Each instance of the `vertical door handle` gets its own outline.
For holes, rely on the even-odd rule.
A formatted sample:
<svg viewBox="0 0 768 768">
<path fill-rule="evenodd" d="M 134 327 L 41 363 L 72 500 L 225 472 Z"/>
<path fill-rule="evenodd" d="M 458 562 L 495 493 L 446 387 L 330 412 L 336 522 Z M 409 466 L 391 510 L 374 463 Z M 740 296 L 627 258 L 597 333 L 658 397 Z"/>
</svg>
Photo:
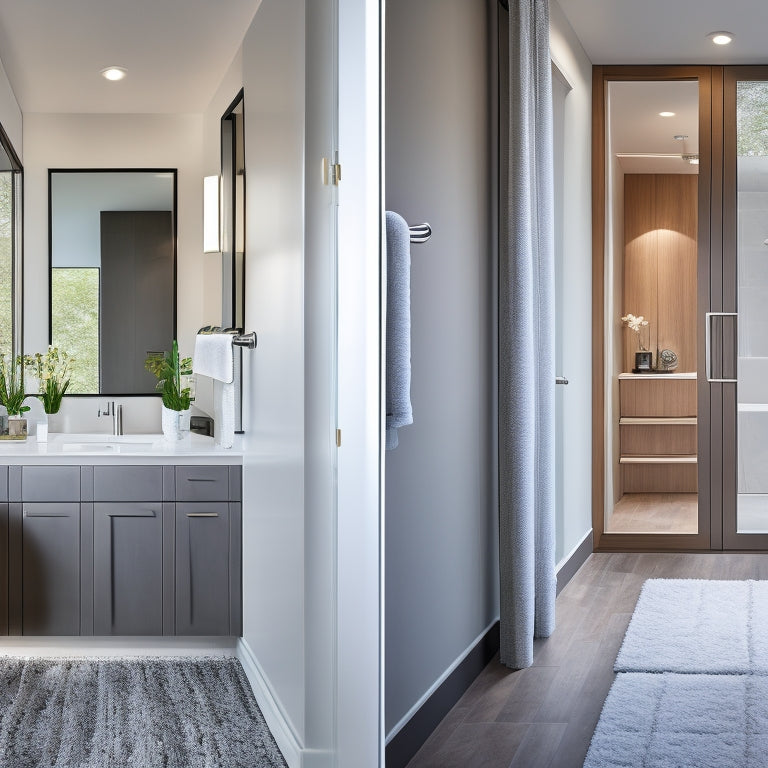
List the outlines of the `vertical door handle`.
<svg viewBox="0 0 768 768">
<path fill-rule="evenodd" d="M 707 312 L 705 315 L 705 372 L 708 382 L 713 383 L 737 383 L 737 378 L 713 378 L 712 373 L 712 317 L 730 317 L 737 318 L 739 313 L 733 312 Z"/>
</svg>

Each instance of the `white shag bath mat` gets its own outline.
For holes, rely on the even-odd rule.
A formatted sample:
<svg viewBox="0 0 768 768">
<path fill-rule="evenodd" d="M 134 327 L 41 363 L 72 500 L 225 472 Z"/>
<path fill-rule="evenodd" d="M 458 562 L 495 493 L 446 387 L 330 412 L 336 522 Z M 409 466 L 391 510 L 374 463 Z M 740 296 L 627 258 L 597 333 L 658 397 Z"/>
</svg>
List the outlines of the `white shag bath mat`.
<svg viewBox="0 0 768 768">
<path fill-rule="evenodd" d="M 665 672 L 723 674 L 768 674 L 768 581 L 719 581 L 652 579 L 645 583 L 614 667 L 616 672 Z"/>
<path fill-rule="evenodd" d="M 604 704 L 583 768 L 765 768 L 768 764 L 768 581 L 721 581 L 649 579 L 642 590 L 613 669 L 619 673 Z"/>
<path fill-rule="evenodd" d="M 618 676 L 607 698 L 583 768 L 764 768 L 768 762 L 768 677 L 752 675 L 713 675 L 624 673 Z"/>
</svg>

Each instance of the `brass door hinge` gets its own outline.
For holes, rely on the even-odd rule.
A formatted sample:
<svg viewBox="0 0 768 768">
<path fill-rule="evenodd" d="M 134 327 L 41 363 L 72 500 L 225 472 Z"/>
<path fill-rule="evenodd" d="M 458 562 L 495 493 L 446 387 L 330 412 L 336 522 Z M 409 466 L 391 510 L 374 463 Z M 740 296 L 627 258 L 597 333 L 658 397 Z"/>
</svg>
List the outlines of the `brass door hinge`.
<svg viewBox="0 0 768 768">
<path fill-rule="evenodd" d="M 323 185 L 329 185 L 338 186 L 341 180 L 341 164 L 337 162 L 335 163 L 331 163 L 328 158 L 323 157 Z"/>
<path fill-rule="evenodd" d="M 336 433 L 336 443 L 337 447 L 341 447 L 341 430 L 337 428 Z"/>
</svg>

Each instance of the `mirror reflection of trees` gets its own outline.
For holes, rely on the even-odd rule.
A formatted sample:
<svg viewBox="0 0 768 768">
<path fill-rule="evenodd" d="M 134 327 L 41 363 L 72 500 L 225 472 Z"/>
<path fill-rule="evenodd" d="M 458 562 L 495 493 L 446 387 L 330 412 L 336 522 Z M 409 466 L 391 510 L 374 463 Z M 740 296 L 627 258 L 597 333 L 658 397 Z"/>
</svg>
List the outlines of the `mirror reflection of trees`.
<svg viewBox="0 0 768 768">
<path fill-rule="evenodd" d="M 737 155 L 741 157 L 746 156 L 768 156 L 768 82 L 762 81 L 738 81 L 737 86 Z"/>
<path fill-rule="evenodd" d="M 12 193 L 12 172 L 1 172 L 0 177 L 0 354 L 10 354 L 12 349 L 13 329 L 13 267 L 12 230 L 13 216 Z"/>
</svg>

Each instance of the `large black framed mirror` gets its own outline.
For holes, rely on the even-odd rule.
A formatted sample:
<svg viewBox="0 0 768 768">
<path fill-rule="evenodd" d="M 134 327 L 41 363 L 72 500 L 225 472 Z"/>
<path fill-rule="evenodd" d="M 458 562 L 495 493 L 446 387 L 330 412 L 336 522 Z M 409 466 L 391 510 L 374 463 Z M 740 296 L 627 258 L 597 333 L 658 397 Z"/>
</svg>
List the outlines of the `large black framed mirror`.
<svg viewBox="0 0 768 768">
<path fill-rule="evenodd" d="M 156 394 L 156 378 L 143 367 L 147 354 L 169 350 L 176 335 L 177 169 L 49 169 L 49 342 L 76 358 L 69 394 L 122 396 Z"/>
</svg>

